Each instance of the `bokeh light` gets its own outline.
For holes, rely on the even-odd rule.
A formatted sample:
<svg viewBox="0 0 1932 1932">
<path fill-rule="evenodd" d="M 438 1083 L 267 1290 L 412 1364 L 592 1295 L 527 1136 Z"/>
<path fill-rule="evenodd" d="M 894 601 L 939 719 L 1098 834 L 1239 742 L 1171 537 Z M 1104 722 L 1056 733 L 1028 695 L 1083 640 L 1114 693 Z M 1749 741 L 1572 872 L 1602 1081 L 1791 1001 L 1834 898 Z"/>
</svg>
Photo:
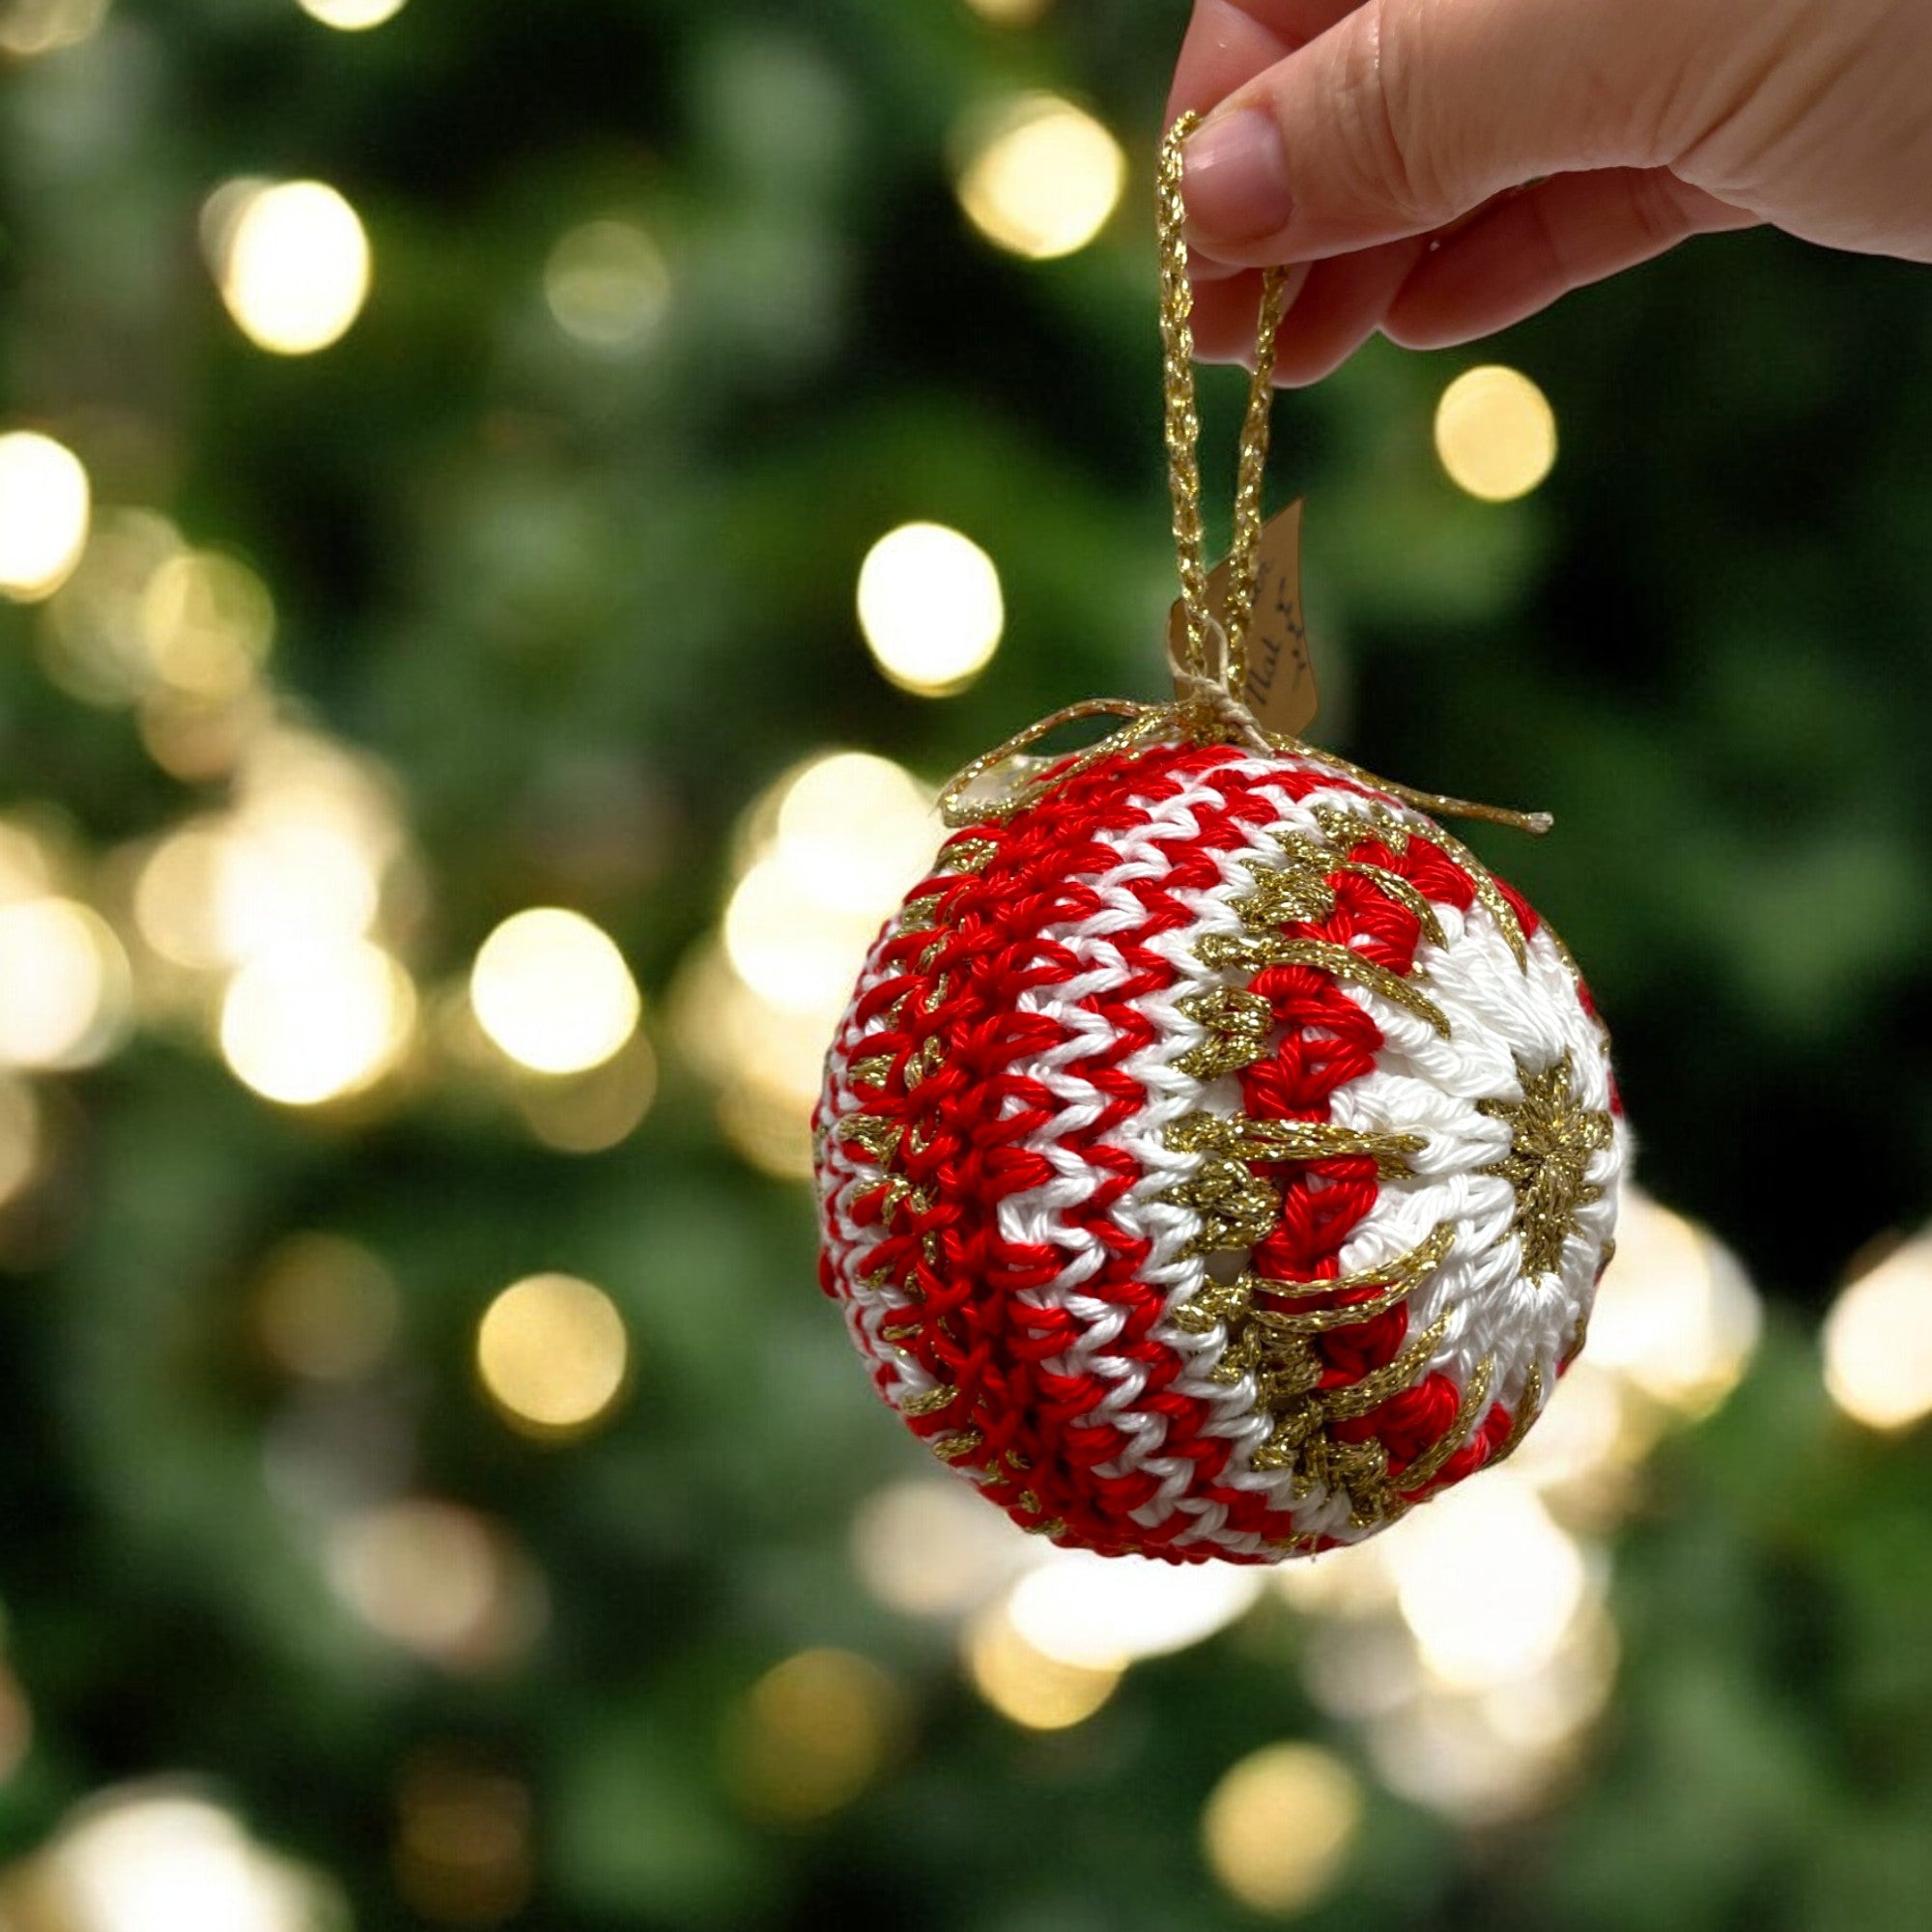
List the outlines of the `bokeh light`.
<svg viewBox="0 0 1932 1932">
<path fill-rule="evenodd" d="M 260 577 L 237 559 L 213 551 L 187 551 L 164 559 L 150 578 L 141 598 L 141 629 L 147 656 L 158 683 L 189 696 L 214 701 L 237 697 L 254 682 L 272 643 L 274 606 Z"/>
<path fill-rule="evenodd" d="M 621 1315 L 607 1293 L 588 1282 L 561 1273 L 546 1273 L 520 1280 L 497 1294 L 482 1317 L 476 1337 L 476 1362 L 483 1385 L 502 1414 L 521 1431 L 542 1437 L 579 1433 L 607 1412 L 624 1383 L 628 1362 L 628 1337 Z"/>
<path fill-rule="evenodd" d="M 349 940 L 272 951 L 249 961 L 230 981 L 220 1009 L 219 1037 L 222 1053 L 237 1077 L 262 1096 L 290 1106 L 311 1106 L 365 1092 L 397 1063 L 410 1038 L 416 1012 L 415 991 L 407 974 L 389 954 L 368 941 Z"/>
<path fill-rule="evenodd" d="M 1071 102 L 1050 93 L 1029 93 L 1004 103 L 973 131 L 956 185 L 959 202 L 973 224 L 994 244 L 1030 260 L 1055 259 L 1073 253 L 1093 241 L 1117 207 L 1126 181 L 1126 161 L 1118 142 L 1100 123 Z"/>
<path fill-rule="evenodd" d="M 0 1208 L 14 1201 L 34 1181 L 40 1172 L 43 1139 L 40 1106 L 30 1083 L 12 1076 L 0 1076 Z"/>
<path fill-rule="evenodd" d="M 399 14 L 407 0 L 297 0 L 302 11 L 323 24 L 346 32 L 365 31 L 384 23 Z"/>
<path fill-rule="evenodd" d="M 903 1721 L 903 1694 L 895 1679 L 873 1662 L 847 1651 L 820 1647 L 800 1652 L 769 1670 L 750 1690 L 725 1732 L 724 1748 L 727 1772 L 740 1804 L 753 1816 L 776 1823 L 802 1825 L 816 1822 L 853 1802 L 881 1772 L 897 1745 Z"/>
<path fill-rule="evenodd" d="M 19 1068 L 66 1068 L 95 1064 L 122 1041 L 130 1017 L 131 980 L 126 955 L 113 930 L 90 907 L 50 895 L 0 905 L 0 1061 Z"/>
<path fill-rule="evenodd" d="M 96 33 L 108 14 L 110 0 L 8 0 L 0 8 L 0 53 L 27 60 L 78 43 Z"/>
<path fill-rule="evenodd" d="M 1531 1677 L 1556 1655 L 1585 1602 L 1588 1578 L 1582 1552 L 1525 1484 L 1500 1469 L 1437 1498 L 1403 1524 L 1390 1551 L 1400 1612 L 1413 1634 L 1424 1663 L 1444 1683 L 1460 1689 L 1484 1689 Z"/>
<path fill-rule="evenodd" d="M 1051 0 L 965 0 L 971 10 L 981 17 L 1000 25 L 1010 26 L 1031 25 L 1042 17 Z"/>
<path fill-rule="evenodd" d="M 1932 1414 L 1932 1236 L 1922 1234 L 1901 1244 L 1844 1287 L 1827 1317 L 1822 1333 L 1825 1384 L 1833 1400 L 1848 1416 L 1875 1430 L 1902 1430 Z"/>
<path fill-rule="evenodd" d="M 870 1495 L 854 1515 L 850 1546 L 857 1570 L 873 1597 L 895 1610 L 922 1616 L 957 1616 L 980 1606 L 999 1592 L 1014 1572 L 1036 1560 L 1035 1546 L 1013 1535 L 1009 1523 L 958 1481 L 914 1478 L 888 1486 Z"/>
<path fill-rule="evenodd" d="M 13 431 L 0 436 L 0 594 L 23 603 L 47 597 L 65 582 L 81 556 L 89 532 L 91 492 L 87 472 L 77 457 L 65 445 L 36 431 Z"/>
<path fill-rule="evenodd" d="M 1264 1915 L 1286 1917 L 1307 1910 L 1334 1889 L 1359 1828 L 1363 1804 L 1358 1781 L 1342 1761 L 1317 1746 L 1285 1742 L 1257 1750 L 1232 1767 L 1214 1787 L 1202 1813 L 1202 1835 L 1208 1865 L 1222 1886 L 1246 1906 Z"/>
<path fill-rule="evenodd" d="M 213 267 L 224 304 L 248 340 L 267 351 L 291 355 L 317 352 L 336 342 L 354 323 L 366 298 L 371 277 L 371 254 L 366 235 L 356 212 L 335 188 L 317 181 L 294 181 L 272 184 L 232 184 L 223 199 L 212 202 L 208 228 L 214 241 Z"/>
<path fill-rule="evenodd" d="M 820 1013 L 850 989 L 864 946 L 876 929 L 876 921 L 827 906 L 810 879 L 797 873 L 777 852 L 755 864 L 739 882 L 728 904 L 723 927 L 725 949 L 732 967 L 754 993 L 775 1007 L 801 1013 Z"/>
<path fill-rule="evenodd" d="M 658 1081 L 657 1059 L 647 1037 L 636 1032 L 614 1056 L 583 1073 L 567 1076 L 545 1075 L 518 1083 L 514 1101 L 534 1138 L 554 1151 L 582 1155 L 602 1152 L 620 1144 L 642 1122 L 654 1099 Z"/>
<path fill-rule="evenodd" d="M 996 1606 L 976 1619 L 965 1632 L 962 1648 L 966 1668 L 977 1690 L 991 1707 L 1014 1723 L 1032 1730 L 1060 1730 L 1081 1723 L 1107 1704 L 1122 1679 L 1122 1666 L 1071 1663 L 1039 1650 L 1016 1628 L 1004 1606 Z"/>
<path fill-rule="evenodd" d="M 238 965 L 274 952 L 357 940 L 374 925 L 381 904 L 386 838 L 350 812 L 332 810 L 325 800 L 312 796 L 258 799 L 237 813 L 195 818 L 179 826 L 150 850 L 135 881 L 133 910 L 140 935 L 158 954 L 189 969 Z"/>
<path fill-rule="evenodd" d="M 531 1793 L 520 1777 L 451 1748 L 433 1748 L 416 1754 L 405 1767 L 396 1791 L 397 1829 L 393 1863 L 398 1891 L 415 1912 L 439 1925 L 495 1925 L 515 1916 L 526 1903 L 534 1883 Z"/>
<path fill-rule="evenodd" d="M 404 1650 L 453 1671 L 487 1670 L 505 1663 L 523 1651 L 540 1628 L 547 1607 L 540 1577 L 497 1523 L 465 1506 L 431 1497 L 410 1497 L 367 1508 L 340 1520 L 329 1530 L 325 1550 L 326 1574 L 342 1603 L 375 1633 Z"/>
<path fill-rule="evenodd" d="M 0 1787 L 10 1781 L 26 1760 L 33 1743 L 34 1727 L 32 1711 L 23 1689 L 12 1669 L 0 1663 Z"/>
<path fill-rule="evenodd" d="M 1461 489 L 1485 501 L 1501 502 L 1522 497 L 1546 479 L 1557 457 L 1557 435 L 1554 412 L 1543 391 L 1523 373 L 1503 365 L 1485 365 L 1465 372 L 1448 384 L 1437 405 L 1434 429 L 1436 451 L 1446 472 Z"/>
<path fill-rule="evenodd" d="M 469 985 L 472 1006 L 482 1030 L 508 1058 L 535 1071 L 555 1074 L 577 1073 L 601 1065 L 616 1053 L 635 1031 L 642 1009 L 638 988 L 616 945 L 593 923 L 577 912 L 556 908 L 532 908 L 507 918 L 487 937 L 474 961 Z"/>
<path fill-rule="evenodd" d="M 1736 1260 L 1710 1234 L 1628 1186 L 1623 1193 L 1615 1256 L 1603 1279 L 1591 1321 L 1588 1359 L 1596 1369 L 1612 1371 L 1642 1395 L 1683 1417 L 1709 1413 L 1734 1388 L 1756 1347 L 1763 1320 L 1759 1298 Z"/>
<path fill-rule="evenodd" d="M 544 268 L 543 284 L 546 304 L 558 327 L 580 343 L 607 353 L 637 349 L 656 332 L 669 306 L 670 274 L 661 249 L 647 232 L 629 220 L 604 218 L 583 223 L 566 232 L 554 246 Z"/>
<path fill-rule="evenodd" d="M 852 914 L 874 925 L 930 861 L 943 833 L 932 808 L 930 793 L 893 760 L 862 753 L 843 751 L 815 759 L 798 769 L 777 797 L 775 814 L 776 859 L 797 875 L 817 902 L 832 911 Z"/>
<path fill-rule="evenodd" d="M 379 1257 L 362 1245 L 339 1236 L 309 1231 L 287 1237 L 263 1262 L 255 1285 L 255 1327 L 267 1355 L 287 1371 L 319 1381 L 350 1381 L 368 1375 L 384 1360 L 396 1337 L 400 1320 L 400 1295 L 393 1276 Z"/>
<path fill-rule="evenodd" d="M 1616 1673 L 1616 1644 L 1608 1617 L 1593 1605 L 1544 1667 L 1528 1678 L 1481 1690 L 1461 1688 L 1430 1675 L 1366 1716 L 1366 1742 L 1378 1776 L 1392 1792 L 1466 1826 L 1492 1825 L 1546 1808 L 1559 1798 L 1578 1766 L 1580 1743 L 1605 1707 Z"/>
<path fill-rule="evenodd" d="M 156 684 L 145 621 L 146 592 L 159 571 L 185 549 L 181 534 L 170 521 L 150 509 L 115 508 L 100 511 L 77 564 L 48 604 L 39 639 L 46 673 L 59 687 L 86 702 L 116 707 L 132 702 Z"/>
<path fill-rule="evenodd" d="M 733 845 L 737 881 L 723 921 L 722 945 L 706 942 L 685 961 L 667 1003 L 670 1037 L 685 1061 L 719 1088 L 718 1116 L 726 1137 L 751 1165 L 779 1179 L 797 1179 L 810 1172 L 809 1116 L 821 1080 L 824 1049 L 878 925 L 930 864 L 942 835 L 929 789 L 891 761 L 853 752 L 830 752 L 798 764 L 766 787 L 744 813 Z"/>
<path fill-rule="evenodd" d="M 1104 1557 L 1086 1551 L 1054 1548 L 1015 1585 L 1008 1605 L 1013 1627 L 1036 1649 L 1064 1662 L 1103 1669 L 1190 1647 L 1227 1626 L 1249 1608 L 1264 1586 L 1262 1572 L 1246 1566 L 1205 1564 L 1180 1565 L 1141 1557 Z"/>
<path fill-rule="evenodd" d="M 340 1923 L 341 1903 L 320 1881 L 258 1846 L 231 1813 L 188 1787 L 157 1783 L 102 1792 L 75 1812 L 33 1863 L 27 1894 L 37 1911 L 28 1926 L 54 1932 L 325 1932 Z"/>
<path fill-rule="evenodd" d="M 858 582 L 857 604 L 860 625 L 875 662 L 892 682 L 917 695 L 936 696 L 963 690 L 990 661 L 1000 642 L 1005 616 L 1000 579 L 991 558 L 969 538 L 946 526 L 922 522 L 903 525 L 878 539 L 865 557 Z"/>
</svg>

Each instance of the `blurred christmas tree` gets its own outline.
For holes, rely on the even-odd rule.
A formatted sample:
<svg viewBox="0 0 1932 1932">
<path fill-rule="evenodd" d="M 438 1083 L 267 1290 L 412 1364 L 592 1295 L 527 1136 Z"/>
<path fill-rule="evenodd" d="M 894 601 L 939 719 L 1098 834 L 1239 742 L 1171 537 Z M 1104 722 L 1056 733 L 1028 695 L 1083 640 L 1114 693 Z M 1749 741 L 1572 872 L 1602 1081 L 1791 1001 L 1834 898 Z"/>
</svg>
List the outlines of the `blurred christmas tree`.
<svg viewBox="0 0 1932 1932">
<path fill-rule="evenodd" d="M 1697 1220 L 1636 1202 L 1589 1355 L 1520 1459 L 1360 1553 L 1267 1577 L 1100 1566 L 1041 1551 L 936 1475 L 870 1405 L 812 1279 L 802 1117 L 858 949 L 929 846 L 932 779 L 1060 701 L 1151 687 L 1168 577 L 1147 185 L 1180 5 L 1133 0 L 1 0 L 5 379 L 0 400 L 0 1250 L 1 1519 L 0 1923 L 20 1932 L 300 1932 L 319 1927 L 920 1925 L 937 1932 L 1152 1932 L 1303 1915 L 1311 1926 L 1916 1929 L 1932 1878 L 1932 1457 L 1911 1429 L 1932 1399 L 1932 1038 L 1921 1024 L 1932 895 L 1930 283 L 1759 236 L 1705 245 L 1519 330 L 1493 352 L 1521 376 L 1377 349 L 1279 413 L 1277 497 L 1305 488 L 1326 738 L 1385 771 L 1558 812 L 1546 847 L 1487 846 L 1577 944 L 1617 1031 L 1649 1187 Z"/>
</svg>

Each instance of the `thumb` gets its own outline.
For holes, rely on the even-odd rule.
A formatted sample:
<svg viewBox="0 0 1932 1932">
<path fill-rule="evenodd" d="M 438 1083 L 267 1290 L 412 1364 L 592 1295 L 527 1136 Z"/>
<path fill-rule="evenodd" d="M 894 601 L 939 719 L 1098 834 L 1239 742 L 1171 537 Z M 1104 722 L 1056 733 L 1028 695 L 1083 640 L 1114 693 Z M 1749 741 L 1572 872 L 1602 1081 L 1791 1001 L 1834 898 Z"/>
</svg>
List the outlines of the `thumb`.
<svg viewBox="0 0 1932 1932">
<path fill-rule="evenodd" d="M 1367 0 L 1323 33 L 1237 89 L 1188 141 L 1185 181 L 1190 242 L 1200 254 L 1247 267 L 1330 256 L 1438 229 L 1500 191 L 1544 175 L 1587 168 L 1661 166 L 1682 149 L 1674 120 L 1707 89 L 1690 81 L 1708 61 L 1712 18 L 1730 10 L 1667 0 Z"/>
</svg>

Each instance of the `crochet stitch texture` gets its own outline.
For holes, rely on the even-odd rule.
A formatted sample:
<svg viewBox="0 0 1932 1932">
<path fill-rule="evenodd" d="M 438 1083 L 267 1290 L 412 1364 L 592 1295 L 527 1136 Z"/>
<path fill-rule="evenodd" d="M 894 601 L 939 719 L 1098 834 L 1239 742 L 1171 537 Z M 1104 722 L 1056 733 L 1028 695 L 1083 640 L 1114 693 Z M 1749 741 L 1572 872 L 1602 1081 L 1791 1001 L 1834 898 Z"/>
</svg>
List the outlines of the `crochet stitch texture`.
<svg viewBox="0 0 1932 1932">
<path fill-rule="evenodd" d="M 1104 1553 L 1267 1562 L 1359 1540 L 1515 1447 L 1579 1347 L 1610 1241 L 1627 1140 L 1603 1027 L 1567 951 L 1528 905 L 1429 817 L 1312 757 L 1259 758 L 1228 746 L 1156 745 L 1077 768 L 1018 812 L 959 831 L 874 944 L 832 1047 L 815 1123 L 825 1291 L 838 1299 L 878 1391 L 934 1454 L 1032 1531 Z"/>
</svg>

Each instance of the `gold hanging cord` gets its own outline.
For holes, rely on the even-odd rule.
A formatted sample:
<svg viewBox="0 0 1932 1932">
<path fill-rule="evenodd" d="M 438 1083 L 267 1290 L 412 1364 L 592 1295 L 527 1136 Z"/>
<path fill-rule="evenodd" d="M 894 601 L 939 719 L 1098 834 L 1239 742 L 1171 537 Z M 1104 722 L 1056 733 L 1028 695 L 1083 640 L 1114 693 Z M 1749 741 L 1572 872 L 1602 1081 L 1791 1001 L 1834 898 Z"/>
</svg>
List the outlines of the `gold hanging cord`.
<svg viewBox="0 0 1932 1932">
<path fill-rule="evenodd" d="M 1184 190 L 1185 143 L 1201 118 L 1190 112 L 1177 119 L 1161 145 L 1157 173 L 1165 439 L 1182 615 L 1179 641 L 1169 645 L 1177 697 L 1157 706 L 1121 698 L 1094 698 L 1068 706 L 1034 724 L 962 768 L 940 793 L 940 808 L 949 827 L 1002 820 L 1037 802 L 1050 789 L 1105 757 L 1155 740 L 1239 744 L 1263 756 L 1293 755 L 1318 762 L 1433 815 L 1476 819 L 1536 834 L 1549 830 L 1548 814 L 1520 812 L 1421 791 L 1378 777 L 1326 751 L 1263 728 L 1246 704 L 1247 649 L 1256 593 L 1264 476 L 1268 447 L 1275 343 L 1284 306 L 1286 270 L 1265 270 L 1237 466 L 1229 582 L 1223 614 L 1211 609 L 1202 516 L 1191 285 L 1187 270 Z M 1096 717 L 1119 717 L 1128 722 L 1070 759 L 1025 757 L 1033 746 L 1064 725 Z M 970 796 L 982 779 L 1018 760 L 1006 787 L 993 797 Z"/>
</svg>

